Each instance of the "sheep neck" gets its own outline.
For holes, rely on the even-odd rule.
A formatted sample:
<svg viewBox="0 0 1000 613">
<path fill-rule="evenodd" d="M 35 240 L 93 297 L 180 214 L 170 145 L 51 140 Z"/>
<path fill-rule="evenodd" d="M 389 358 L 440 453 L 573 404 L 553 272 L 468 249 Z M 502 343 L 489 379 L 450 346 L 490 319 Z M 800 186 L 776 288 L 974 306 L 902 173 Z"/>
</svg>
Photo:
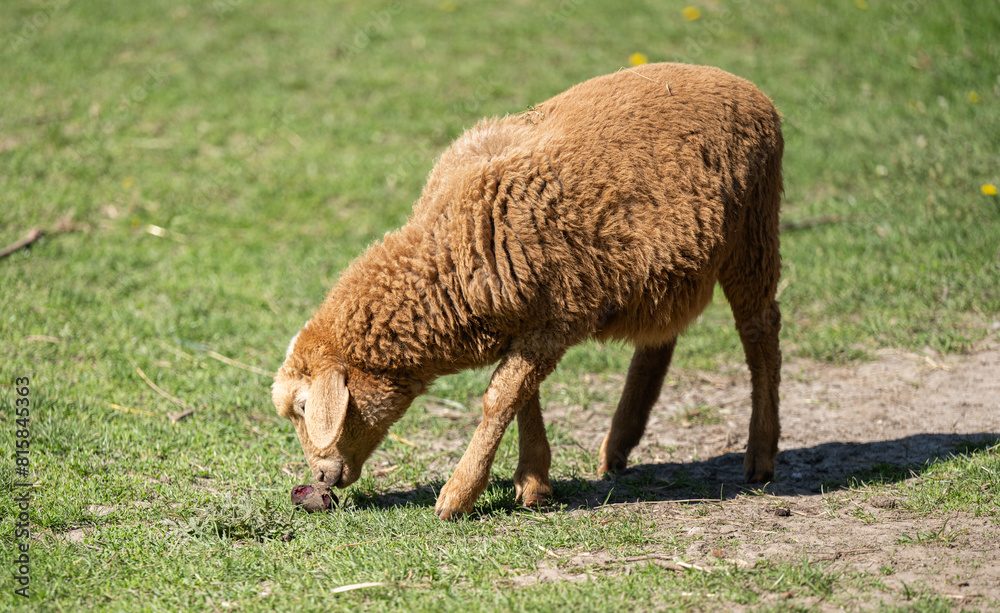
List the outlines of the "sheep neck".
<svg viewBox="0 0 1000 613">
<path fill-rule="evenodd" d="M 433 236 L 414 222 L 388 235 L 372 246 L 350 266 L 327 298 L 325 323 L 334 336 L 334 346 L 349 364 L 371 371 L 406 371 L 423 373 L 428 380 L 441 375 L 488 364 L 497 360 L 505 343 L 503 336 L 478 319 L 471 316 L 453 271 L 444 270 L 434 257 Z"/>
</svg>

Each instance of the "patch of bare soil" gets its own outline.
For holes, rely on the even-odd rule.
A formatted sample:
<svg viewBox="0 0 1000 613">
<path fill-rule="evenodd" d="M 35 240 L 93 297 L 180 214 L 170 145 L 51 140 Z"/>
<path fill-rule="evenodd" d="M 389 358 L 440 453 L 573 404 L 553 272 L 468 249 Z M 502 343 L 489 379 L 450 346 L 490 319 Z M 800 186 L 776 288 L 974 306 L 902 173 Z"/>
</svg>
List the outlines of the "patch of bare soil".
<svg viewBox="0 0 1000 613">
<path fill-rule="evenodd" d="M 930 518 L 904 510 L 899 500 L 836 489 L 840 479 L 880 463 L 914 467 L 951 455 L 957 443 L 1000 436 L 1000 347 L 990 346 L 970 356 L 942 356 L 932 353 L 883 352 L 876 361 L 854 366 L 834 366 L 798 359 L 785 362 L 781 391 L 782 433 L 776 480 L 754 496 L 736 496 L 748 490 L 742 483 L 742 454 L 747 441 L 750 389 L 746 368 L 729 372 L 673 372 L 655 408 L 643 441 L 631 456 L 631 468 L 614 480 L 590 481 L 578 489 L 554 476 L 558 501 L 583 511 L 601 505 L 608 497 L 651 518 L 661 533 L 690 536 L 686 551 L 647 552 L 651 560 L 674 560 L 711 569 L 727 562 L 746 569 L 764 561 L 824 562 L 828 572 L 862 573 L 880 581 L 886 589 L 875 592 L 884 604 L 904 605 L 912 589 L 938 595 L 963 608 L 986 610 L 1000 602 L 1000 527 L 995 519 L 956 514 Z M 548 406 L 544 414 L 549 425 L 565 434 L 553 455 L 578 447 L 598 449 L 615 407 Z M 587 575 L 567 558 L 581 554 L 569 552 L 566 559 L 552 561 L 522 582 L 578 579 Z M 693 495 L 688 486 L 701 489 L 701 497 L 718 501 L 700 504 L 697 514 L 681 498 Z M 596 551 L 592 568 L 615 565 Z M 837 607 L 852 601 L 851 594 L 838 594 Z M 869 590 L 852 604 L 865 608 Z M 592 381 L 596 385 L 621 385 L 624 377 L 616 381 Z"/>
</svg>

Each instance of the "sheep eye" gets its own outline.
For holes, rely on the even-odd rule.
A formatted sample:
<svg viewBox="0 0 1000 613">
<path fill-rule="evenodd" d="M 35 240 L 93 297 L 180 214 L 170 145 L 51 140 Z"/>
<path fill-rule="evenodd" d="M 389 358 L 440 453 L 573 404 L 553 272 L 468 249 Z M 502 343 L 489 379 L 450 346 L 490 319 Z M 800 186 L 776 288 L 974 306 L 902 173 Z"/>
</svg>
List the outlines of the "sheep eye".
<svg viewBox="0 0 1000 613">
<path fill-rule="evenodd" d="M 293 407 L 294 411 L 301 417 L 305 417 L 305 414 L 304 403 L 302 404 L 295 404 Z"/>
</svg>

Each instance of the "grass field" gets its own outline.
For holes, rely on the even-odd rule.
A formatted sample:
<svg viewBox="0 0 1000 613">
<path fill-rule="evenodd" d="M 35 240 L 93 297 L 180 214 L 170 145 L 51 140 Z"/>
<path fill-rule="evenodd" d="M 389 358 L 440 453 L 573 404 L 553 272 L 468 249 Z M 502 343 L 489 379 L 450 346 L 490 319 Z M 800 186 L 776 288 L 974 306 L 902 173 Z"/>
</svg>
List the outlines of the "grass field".
<svg viewBox="0 0 1000 613">
<path fill-rule="evenodd" d="M 0 480 L 0 609 L 103 610 L 553 609 L 623 610 L 622 599 L 641 608 L 710 610 L 722 604 L 781 609 L 835 606 L 844 590 L 884 597 L 892 591 L 870 576 L 826 572 L 822 564 L 788 561 L 712 572 L 667 572 L 655 565 L 595 575 L 588 582 L 552 581 L 514 589 L 519 578 L 567 551 L 603 551 L 619 562 L 657 547 L 683 551 L 685 535 L 656 531 L 649 516 L 625 506 L 524 513 L 513 506 L 510 479 L 516 435 L 506 437 L 491 487 L 470 520 L 442 523 L 432 515 L 434 496 L 462 449 L 433 453 L 413 433 L 431 431 L 442 441 L 461 438 L 420 399 L 382 447 L 401 467 L 385 476 L 369 473 L 342 495 L 345 510 L 324 517 L 292 513 L 287 490 L 309 478 L 293 428 L 274 414 L 268 387 L 289 339 L 313 312 L 347 263 L 368 244 L 405 220 L 438 153 L 482 116 L 519 112 L 585 79 L 629 66 L 630 55 L 719 66 L 758 84 L 784 113 L 786 134 L 782 301 L 784 354 L 838 363 L 869 358 L 882 347 L 964 353 L 997 338 L 1000 290 L 1000 14 L 995 3 L 761 1 L 604 3 L 591 0 L 491 3 L 457 1 L 285 3 L 277 0 L 115 3 L 55 0 L 3 4 L 0 15 L 0 248 L 39 226 L 44 238 L 0 261 L 0 448 L 5 449 Z M 14 594 L 16 501 L 16 378 L 27 377 L 30 402 L 31 581 L 28 601 Z M 542 399 L 583 405 L 614 398 L 582 382 L 625 370 L 630 353 L 626 347 L 586 345 L 569 353 Z M 729 309 L 720 295 L 678 344 L 676 367 L 712 369 L 743 361 Z M 930 497 L 997 523 L 996 445 L 933 469 L 956 472 L 988 494 L 985 505 L 949 490 Z M 473 410 L 490 374 L 482 370 L 440 380 L 430 394 Z M 582 456 L 555 458 L 557 503 L 568 503 L 595 478 Z M 954 604 L 919 590 L 905 599 L 909 608 L 938 611 Z M 331 588 L 364 582 L 395 584 L 332 595 Z M 408 490 L 407 505 L 383 504 L 388 492 Z M 845 488 L 910 487 L 897 479 L 883 485 L 855 482 Z M 942 506 L 928 501 L 911 512 L 931 518 Z M 175 424 L 166 417 L 187 408 L 195 414 Z M 778 605 L 769 596 L 794 594 Z"/>
</svg>

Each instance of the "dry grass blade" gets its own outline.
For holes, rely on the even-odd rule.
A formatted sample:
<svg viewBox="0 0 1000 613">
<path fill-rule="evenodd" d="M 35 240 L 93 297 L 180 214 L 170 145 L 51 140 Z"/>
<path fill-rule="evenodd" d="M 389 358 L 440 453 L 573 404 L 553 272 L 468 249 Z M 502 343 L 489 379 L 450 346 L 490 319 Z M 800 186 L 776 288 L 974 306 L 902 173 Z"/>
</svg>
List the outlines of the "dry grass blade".
<svg viewBox="0 0 1000 613">
<path fill-rule="evenodd" d="M 556 553 L 546 548 L 541 545 L 536 544 L 537 548 L 545 553 L 549 556 L 558 559 L 559 557 Z"/>
<path fill-rule="evenodd" d="M 855 555 L 878 552 L 882 549 L 875 549 L 868 548 L 864 549 L 857 549 L 827 552 L 815 552 L 820 555 L 829 556 L 824 559 L 831 561 L 836 560 L 846 555 Z"/>
<path fill-rule="evenodd" d="M 264 376 L 270 377 L 272 374 L 260 368 L 242 363 L 227 357 L 214 351 L 211 350 L 207 351 L 207 355 L 212 358 L 231 366 L 257 374 Z"/>
<path fill-rule="evenodd" d="M 647 501 L 643 501 L 643 504 L 657 504 L 674 503 L 681 504 L 704 503 L 722 504 L 724 502 L 717 498 L 713 499 L 695 498 L 690 499 L 662 500 Z M 665 489 L 663 488 L 655 488 L 658 489 Z"/>
<path fill-rule="evenodd" d="M 60 338 L 52 336 L 46 335 L 29 335 L 25 337 L 25 342 L 33 343 L 36 342 L 61 343 L 62 341 Z"/>
<path fill-rule="evenodd" d="M 141 378 L 157 393 L 185 410 L 190 410 L 184 402 L 168 393 L 160 388 L 147 377 L 140 367 L 137 367 L 136 369 Z"/>
<path fill-rule="evenodd" d="M 166 343 L 161 340 L 157 339 L 155 342 L 163 348 L 169 351 L 175 355 L 184 359 L 190 361 L 194 360 L 194 357 Z"/>
<path fill-rule="evenodd" d="M 116 410 L 147 416 L 154 417 L 159 417 L 159 415 L 151 412 L 122 406 L 113 403 L 109 403 L 110 407 Z"/>
<path fill-rule="evenodd" d="M 426 396 L 426 400 L 447 406 L 458 411 L 465 413 L 469 412 L 469 408 L 465 405 L 457 401 L 445 398 L 434 396 Z"/>
<path fill-rule="evenodd" d="M 386 538 L 378 539 L 347 544 L 333 548 L 332 551 L 336 551 L 350 548 L 365 545 L 379 543 L 388 541 L 396 539 Z"/>
<path fill-rule="evenodd" d="M 698 565 L 692 564 L 677 560 L 676 559 L 673 563 L 687 570 L 696 570 L 711 574 L 712 570 Z"/>
<path fill-rule="evenodd" d="M 396 441 L 412 447 L 417 448 L 418 446 L 414 443 L 399 436 L 393 433 L 389 433 L 389 437 Z"/>
<path fill-rule="evenodd" d="M 454 420 L 465 419 L 474 415 L 468 407 L 456 401 L 444 398 L 430 396 L 426 398 L 429 402 L 427 409 L 428 413 L 435 416 Z"/>
<path fill-rule="evenodd" d="M 707 568 L 677 560 L 676 558 L 671 558 L 666 555 L 655 553 L 641 555 L 628 557 L 624 560 L 628 562 L 649 561 L 665 569 L 675 571 L 696 570 L 711 574 L 712 570 Z"/>
<path fill-rule="evenodd" d="M 399 465 L 394 465 L 389 467 L 377 469 L 372 471 L 372 475 L 377 477 L 380 476 L 384 476 L 392 473 L 399 469 Z"/>
<path fill-rule="evenodd" d="M 332 589 L 330 593 L 333 594 L 346 592 L 354 590 L 376 587 L 397 587 L 397 585 L 393 583 L 379 582 L 369 582 L 367 583 L 360 583 L 347 585 Z"/>
</svg>

